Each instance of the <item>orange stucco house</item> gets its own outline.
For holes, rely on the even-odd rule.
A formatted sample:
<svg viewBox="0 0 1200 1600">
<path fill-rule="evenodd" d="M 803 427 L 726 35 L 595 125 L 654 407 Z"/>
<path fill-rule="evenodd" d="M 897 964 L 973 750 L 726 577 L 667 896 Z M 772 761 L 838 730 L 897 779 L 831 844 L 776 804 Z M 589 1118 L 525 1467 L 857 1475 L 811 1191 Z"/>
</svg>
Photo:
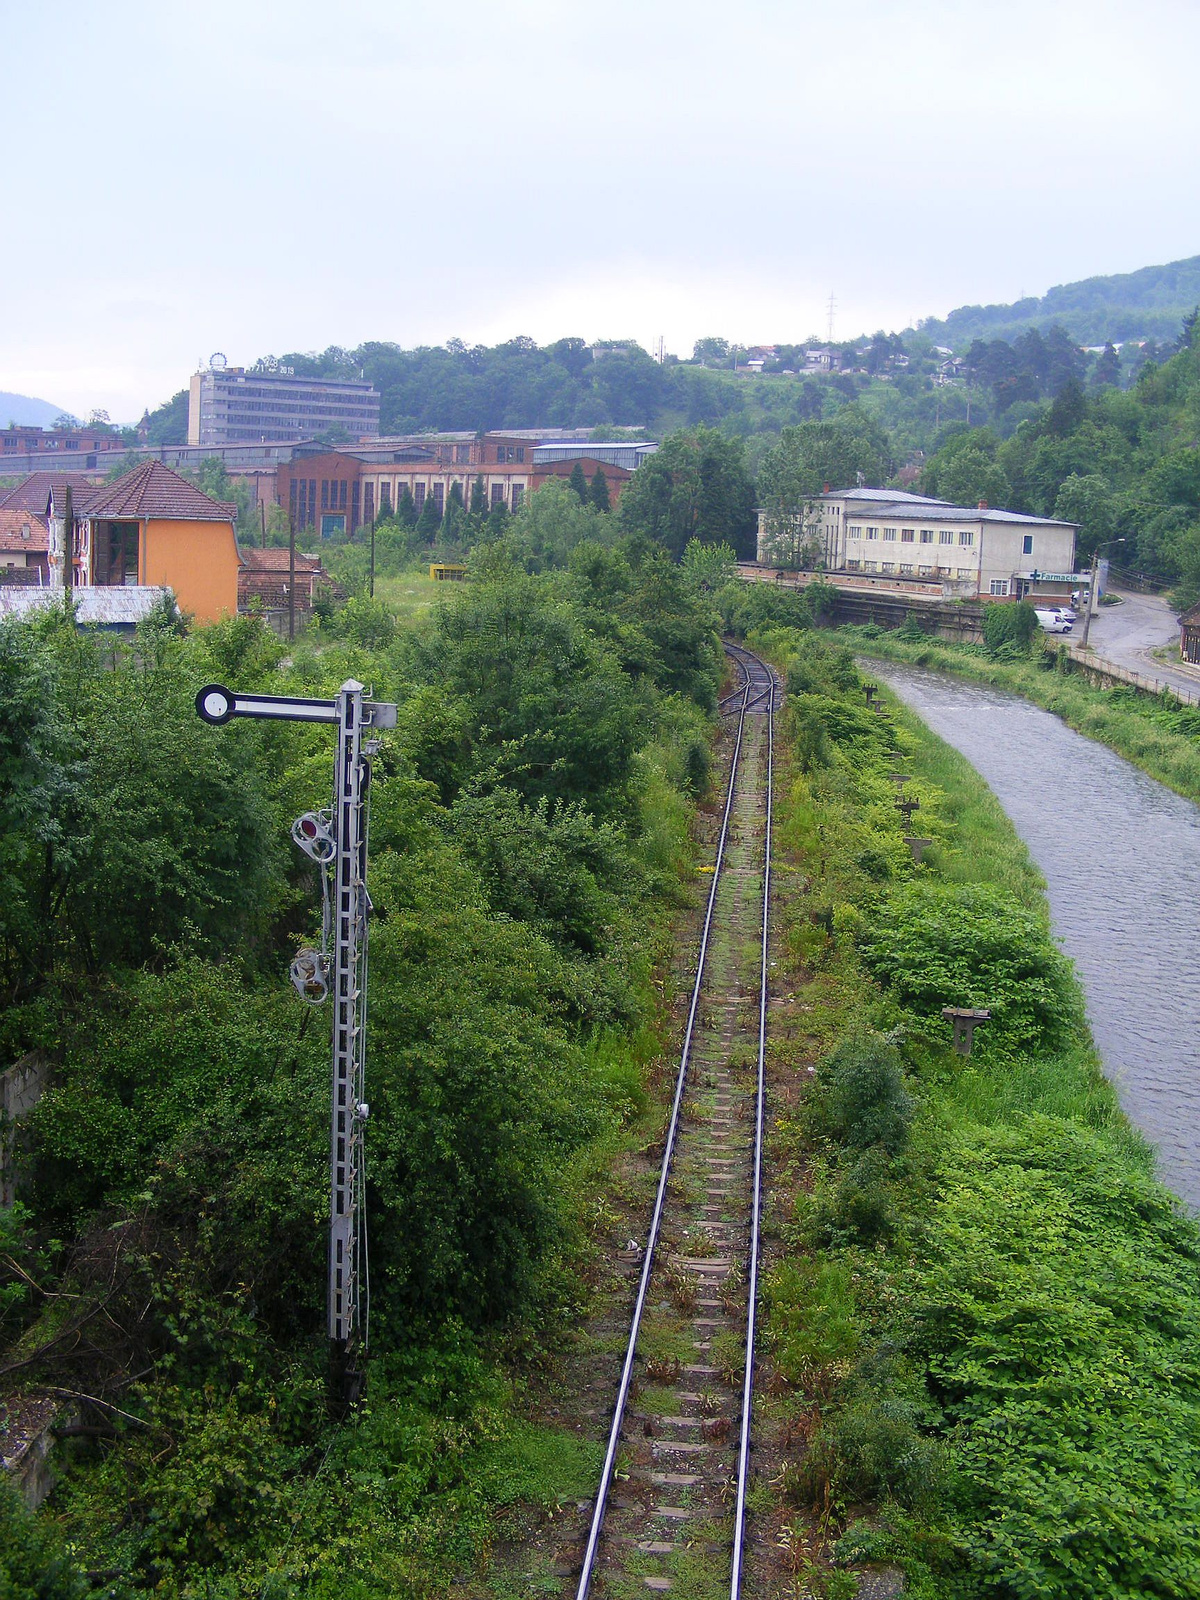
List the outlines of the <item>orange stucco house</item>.
<svg viewBox="0 0 1200 1600">
<path fill-rule="evenodd" d="M 161 462 L 148 462 L 109 484 L 72 494 L 73 587 L 170 587 L 183 611 L 200 623 L 210 623 L 237 612 L 240 557 L 235 534 L 236 505 L 215 500 Z M 62 498 L 52 494 L 48 511 L 52 581 L 63 582 L 62 565 L 66 520 Z"/>
</svg>

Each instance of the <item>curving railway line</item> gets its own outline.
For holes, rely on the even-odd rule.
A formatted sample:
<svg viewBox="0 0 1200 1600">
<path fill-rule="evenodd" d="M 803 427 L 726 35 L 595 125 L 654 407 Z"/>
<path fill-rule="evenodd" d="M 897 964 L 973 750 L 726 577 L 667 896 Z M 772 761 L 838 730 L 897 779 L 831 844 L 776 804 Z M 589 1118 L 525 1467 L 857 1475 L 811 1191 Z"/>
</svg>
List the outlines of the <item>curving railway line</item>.
<svg viewBox="0 0 1200 1600">
<path fill-rule="evenodd" d="M 761 1205 L 774 729 L 779 687 L 774 671 L 744 647 L 725 645 L 741 680 L 720 706 L 733 742 L 727 789 L 655 1200 L 645 1243 L 607 1447 L 579 1573 L 577 1599 L 694 1587 L 698 1575 L 707 1591 L 717 1576 L 737 1600 L 746 1566 L 745 1514 L 749 1477 Z"/>
</svg>

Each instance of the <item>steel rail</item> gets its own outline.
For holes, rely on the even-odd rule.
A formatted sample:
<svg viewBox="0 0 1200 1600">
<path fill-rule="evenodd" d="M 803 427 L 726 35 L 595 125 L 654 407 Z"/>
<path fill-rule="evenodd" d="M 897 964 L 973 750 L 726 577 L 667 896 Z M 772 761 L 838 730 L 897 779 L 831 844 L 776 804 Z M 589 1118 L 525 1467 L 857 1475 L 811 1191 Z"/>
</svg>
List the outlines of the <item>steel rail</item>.
<svg viewBox="0 0 1200 1600">
<path fill-rule="evenodd" d="M 774 716 L 776 692 L 775 674 L 768 666 L 771 678 L 767 717 L 767 758 L 761 938 L 759 1013 L 753 1179 L 745 1362 L 734 1521 L 730 1600 L 739 1600 L 744 1567 L 745 1515 L 749 1476 L 761 1221 L 762 1169 L 765 1111 L 765 1059 L 769 989 L 769 931 L 773 805 Z"/>
<path fill-rule="evenodd" d="M 633 1371 L 638 1335 L 652 1271 L 675 1146 L 694 1033 L 738 775 L 751 682 L 745 663 L 739 663 L 745 672 L 743 697 L 711 885 L 704 919 L 695 976 L 655 1200 L 613 1417 L 575 1600 L 586 1600 L 591 1586 Z"/>
</svg>

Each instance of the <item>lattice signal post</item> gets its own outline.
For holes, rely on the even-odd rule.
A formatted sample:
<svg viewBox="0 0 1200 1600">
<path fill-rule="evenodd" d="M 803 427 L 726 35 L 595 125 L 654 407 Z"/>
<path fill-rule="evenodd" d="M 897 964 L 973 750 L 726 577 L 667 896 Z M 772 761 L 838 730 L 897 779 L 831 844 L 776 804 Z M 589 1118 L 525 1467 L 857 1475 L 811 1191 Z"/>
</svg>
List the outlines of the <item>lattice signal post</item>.
<svg viewBox="0 0 1200 1600">
<path fill-rule="evenodd" d="M 342 1400 L 355 1400 L 361 1387 L 361 1357 L 365 1349 L 365 1215 L 363 1128 L 369 1109 L 365 1100 L 368 920 L 367 871 L 367 803 L 370 763 L 379 741 L 363 735 L 396 726 L 396 705 L 364 699 L 364 685 L 349 679 L 333 701 L 235 693 L 215 683 L 202 688 L 196 696 L 196 711 L 205 721 L 220 726 L 235 717 L 331 723 L 338 728 L 332 804 L 327 811 L 305 813 L 293 824 L 292 838 L 321 868 L 324 897 L 322 949 L 300 951 L 292 965 L 291 978 L 302 998 L 319 1005 L 333 992 L 330 1156 L 330 1213 L 327 1281 L 328 1329 L 333 1380 Z"/>
</svg>

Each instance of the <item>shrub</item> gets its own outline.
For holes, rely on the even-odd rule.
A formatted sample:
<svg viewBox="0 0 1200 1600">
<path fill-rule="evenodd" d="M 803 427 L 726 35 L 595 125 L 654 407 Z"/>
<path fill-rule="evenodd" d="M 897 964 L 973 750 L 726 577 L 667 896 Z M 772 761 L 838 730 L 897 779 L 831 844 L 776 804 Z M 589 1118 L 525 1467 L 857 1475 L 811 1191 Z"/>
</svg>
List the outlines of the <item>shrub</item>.
<svg viewBox="0 0 1200 1600">
<path fill-rule="evenodd" d="M 1070 1028 L 1080 1022 L 1068 962 L 1053 943 L 1045 922 L 1013 896 L 1001 890 L 974 885 L 917 883 L 897 887 L 888 894 L 871 925 L 859 930 L 857 938 L 867 967 L 907 1010 L 945 1030 L 940 1011 L 947 1006 L 991 1008 L 992 1021 L 980 1036 L 985 1047 L 1040 1048 L 1062 1044 Z"/>
<path fill-rule="evenodd" d="M 914 1103 L 905 1088 L 903 1071 L 897 1047 L 884 1037 L 869 1037 L 845 1041 L 829 1058 L 822 1070 L 815 1111 L 825 1132 L 852 1149 L 863 1151 L 877 1144 L 893 1156 L 901 1152 L 907 1144 Z"/>
<path fill-rule="evenodd" d="M 1014 644 L 1021 653 L 1025 652 L 1039 629 L 1035 609 L 1027 600 L 1018 603 L 1000 602 L 984 604 L 982 623 L 985 645 L 990 653 L 994 653 L 1007 644 Z"/>
</svg>

